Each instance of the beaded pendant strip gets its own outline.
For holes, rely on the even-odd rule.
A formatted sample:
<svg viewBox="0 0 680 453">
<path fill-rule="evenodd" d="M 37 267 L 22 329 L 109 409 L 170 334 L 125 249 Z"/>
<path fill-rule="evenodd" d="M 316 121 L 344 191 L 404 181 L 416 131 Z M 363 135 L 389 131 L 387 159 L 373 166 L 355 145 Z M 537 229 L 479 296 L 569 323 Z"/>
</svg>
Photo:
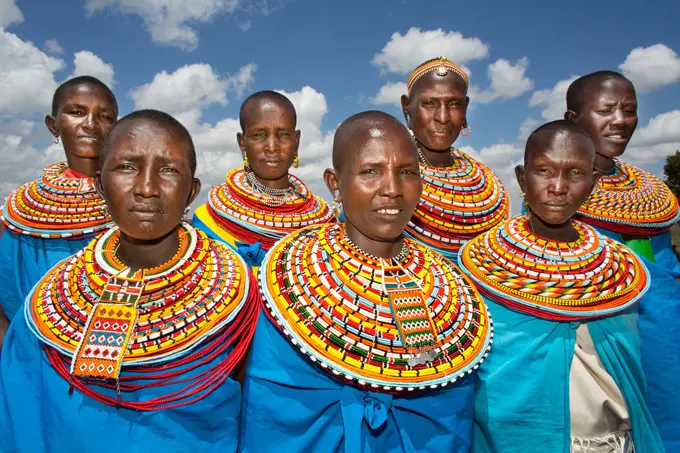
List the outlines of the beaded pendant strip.
<svg viewBox="0 0 680 453">
<path fill-rule="evenodd" d="M 460 150 L 453 149 L 454 165 L 450 167 L 437 167 L 421 162 L 420 167 L 423 189 L 420 202 L 405 231 L 407 235 L 433 248 L 450 258 L 455 256 L 462 245 L 468 240 L 492 228 L 508 218 L 510 209 L 508 195 L 497 176 L 486 166 L 476 161 Z"/>
<path fill-rule="evenodd" d="M 603 236 L 592 227 L 577 221 L 573 222 L 579 238 L 574 242 L 555 242 L 533 235 L 528 228 L 529 218 L 525 215 L 514 217 L 490 231 L 471 240 L 462 247 L 459 256 L 459 262 L 464 271 L 474 279 L 482 293 L 499 303 L 515 310 L 550 320 L 573 320 L 595 318 L 616 314 L 635 304 L 646 292 L 650 283 L 647 271 L 640 259 L 625 246 Z"/>
<path fill-rule="evenodd" d="M 300 230 L 283 239 L 267 254 L 259 271 L 259 280 L 265 302 L 276 324 L 296 348 L 325 370 L 350 382 L 381 391 L 399 392 L 444 386 L 477 369 L 488 353 L 492 337 L 491 319 L 479 294 L 457 267 L 426 247 L 406 239 L 404 252 L 389 263 L 363 253 L 349 242 L 344 233 L 345 225 L 329 224 Z M 437 338 L 431 357 L 412 366 L 413 357 L 400 337 L 400 331 L 392 312 L 388 295 L 384 292 L 383 276 L 399 275 L 404 272 L 419 283 Z"/>
<path fill-rule="evenodd" d="M 139 410 L 157 410 L 173 406 L 189 404 L 205 396 L 224 381 L 246 351 L 254 330 L 260 300 L 257 290 L 252 286 L 255 282 L 242 259 L 224 245 L 209 240 L 206 234 L 184 223 L 180 228 L 180 242 L 178 252 L 170 261 L 158 267 L 144 270 L 143 277 L 130 276 L 123 278 L 127 269 L 114 254 L 121 234 L 116 227 L 108 230 L 75 255 L 63 261 L 49 272 L 36 286 L 25 306 L 25 315 L 28 326 L 43 343 L 51 362 L 61 375 L 86 394 L 107 404 L 117 404 L 96 387 L 114 388 L 112 383 L 105 380 L 81 379 L 86 377 L 115 378 L 122 394 L 142 388 L 190 381 L 183 390 L 148 401 L 119 401 L 117 405 Z M 228 350 L 233 349 L 226 360 L 216 363 L 195 382 L 182 374 Z M 120 364 L 120 375 L 108 369 L 106 359 L 114 352 L 123 354 Z M 101 371 L 81 369 L 83 363 L 96 366 L 103 365 Z M 93 307 L 110 309 L 105 313 L 92 314 Z M 128 320 L 133 323 L 129 338 L 121 334 L 129 328 Z M 115 347 L 127 341 L 127 347 L 121 351 Z M 84 331 L 93 336 L 83 337 Z"/>
<path fill-rule="evenodd" d="M 8 196 L 0 209 L 0 218 L 7 229 L 18 234 L 44 238 L 69 238 L 91 236 L 113 225 L 106 206 L 94 187 L 94 181 L 90 178 L 72 178 L 64 174 L 68 168 L 66 163 L 62 162 L 47 167 L 38 179 L 17 188 Z"/>
<path fill-rule="evenodd" d="M 579 210 L 577 217 L 588 223 L 622 233 L 645 236 L 658 234 L 664 232 L 680 220 L 678 201 L 669 188 L 657 177 L 639 168 L 623 162 L 615 161 L 614 172 L 610 175 L 601 177 L 593 192 Z"/>
<path fill-rule="evenodd" d="M 289 174 L 290 188 L 283 197 L 276 194 L 255 190 L 248 180 L 246 172 L 242 169 L 235 169 L 227 174 L 226 183 L 215 186 L 211 189 L 207 204 L 208 210 L 214 220 L 239 240 L 250 243 L 262 242 L 264 250 L 268 250 L 280 239 L 290 233 L 304 227 L 329 222 L 332 218 L 332 213 L 322 199 L 311 194 L 306 185 L 296 177 Z"/>
</svg>

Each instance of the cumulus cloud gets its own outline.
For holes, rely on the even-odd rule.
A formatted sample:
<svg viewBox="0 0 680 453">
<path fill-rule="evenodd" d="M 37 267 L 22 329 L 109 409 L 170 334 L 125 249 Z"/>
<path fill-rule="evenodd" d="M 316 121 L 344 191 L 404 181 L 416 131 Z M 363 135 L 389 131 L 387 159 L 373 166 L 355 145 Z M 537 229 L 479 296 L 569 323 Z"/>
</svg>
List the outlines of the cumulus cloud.
<svg viewBox="0 0 680 453">
<path fill-rule="evenodd" d="M 680 150 L 680 110 L 673 110 L 673 111 L 662 113 L 650 119 L 646 125 L 637 129 L 623 158 L 627 162 L 639 165 L 655 174 L 661 168 L 667 156 L 674 154 L 676 150 Z"/>
<path fill-rule="evenodd" d="M 422 30 L 416 27 L 412 27 L 403 35 L 397 31 L 392 35 L 390 40 L 379 53 L 374 56 L 371 62 L 385 71 L 400 74 L 408 74 L 416 67 L 429 59 L 444 56 L 457 64 L 461 65 L 471 61 L 487 58 L 489 52 L 488 46 L 478 38 L 466 38 L 461 33 L 453 31 L 446 31 L 442 29 L 430 30 Z"/>
<path fill-rule="evenodd" d="M 379 92 L 375 96 L 371 98 L 371 103 L 378 105 L 392 105 L 398 107 L 402 107 L 400 102 L 401 96 L 407 93 L 407 87 L 405 82 L 388 82 L 380 88 Z"/>
<path fill-rule="evenodd" d="M 573 76 L 568 79 L 559 81 L 550 89 L 538 90 L 533 93 L 529 101 L 529 106 L 534 107 L 539 106 L 543 107 L 542 118 L 547 121 L 562 119 L 566 110 L 566 93 L 569 86 L 579 76 Z"/>
<path fill-rule="evenodd" d="M 517 139 L 518 142 L 522 143 L 526 141 L 529 136 L 542 122 L 538 120 L 530 117 L 525 119 L 520 126 L 520 130 Z"/>
<path fill-rule="evenodd" d="M 248 15 L 267 15 L 283 6 L 281 1 L 257 0 L 174 0 L 170 1 L 148 0 L 86 0 L 85 7 L 88 14 L 92 15 L 107 9 L 111 9 L 129 15 L 137 15 L 141 17 L 151 37 L 153 42 L 174 46 L 186 50 L 193 50 L 197 47 L 199 39 L 195 24 L 206 23 L 223 14 L 232 14 L 238 11 Z M 250 21 L 237 21 L 237 25 L 244 31 L 250 28 Z"/>
<path fill-rule="evenodd" d="M 0 114 L 27 115 L 37 112 L 45 113 L 50 105 L 52 95 L 57 86 L 54 74 L 65 67 L 63 60 L 49 56 L 36 47 L 33 43 L 21 40 L 17 35 L 0 29 L 0 87 L 2 87 L 2 96 L 0 96 Z"/>
<path fill-rule="evenodd" d="M 64 51 L 62 47 L 59 42 L 55 39 L 49 39 L 51 40 L 46 40 L 44 44 L 45 51 L 52 54 L 62 54 Z"/>
<path fill-rule="evenodd" d="M 643 92 L 680 81 L 680 58 L 674 50 L 661 43 L 646 48 L 642 47 L 634 48 L 628 55 L 625 61 L 619 67 L 626 77 L 628 77 L 634 84 L 637 90 Z"/>
<path fill-rule="evenodd" d="M 25 20 L 21 11 L 17 6 L 14 0 L 0 0 L 0 27 L 4 27 L 11 24 L 16 24 L 21 23 Z"/>
<path fill-rule="evenodd" d="M 74 54 L 74 72 L 67 78 L 72 78 L 78 76 L 87 75 L 92 76 L 97 78 L 111 88 L 114 86 L 114 70 L 112 65 L 105 62 L 91 51 L 84 50 Z"/>
<path fill-rule="evenodd" d="M 174 115 L 184 114 L 193 110 L 197 111 L 212 104 L 228 105 L 227 92 L 230 87 L 240 92 L 253 81 L 255 65 L 247 65 L 233 78 L 220 76 L 209 64 L 192 64 L 181 67 L 171 74 L 164 70 L 156 74 L 151 82 L 134 89 L 129 93 L 135 104 L 135 109 L 152 108 L 162 110 Z"/>
<path fill-rule="evenodd" d="M 522 57 L 514 64 L 507 60 L 503 59 L 499 59 L 488 66 L 488 73 L 490 81 L 490 88 L 485 90 L 479 91 L 473 86 L 474 90 L 471 90 L 470 96 L 476 102 L 485 103 L 489 103 L 497 99 L 509 99 L 517 97 L 534 88 L 533 80 L 526 76 L 526 72 L 529 62 L 528 57 Z"/>
</svg>

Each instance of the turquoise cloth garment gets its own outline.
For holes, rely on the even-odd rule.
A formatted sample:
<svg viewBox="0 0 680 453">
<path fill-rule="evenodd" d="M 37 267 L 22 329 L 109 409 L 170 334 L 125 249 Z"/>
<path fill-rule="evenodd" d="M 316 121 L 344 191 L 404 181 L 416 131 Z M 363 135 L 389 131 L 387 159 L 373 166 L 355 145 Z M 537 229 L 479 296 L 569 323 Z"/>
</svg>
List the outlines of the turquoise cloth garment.
<svg viewBox="0 0 680 453">
<path fill-rule="evenodd" d="M 24 300 L 37 282 L 53 267 L 63 259 L 76 253 L 91 241 L 92 237 L 76 239 L 46 239 L 17 234 L 10 231 L 4 231 L 0 239 L 0 303 L 8 319 L 12 320 L 20 311 Z"/>
<path fill-rule="evenodd" d="M 181 453 L 235 452 L 237 448 L 240 402 L 240 385 L 230 378 L 205 398 L 188 406 L 153 412 L 141 412 L 107 406 L 75 390 L 71 396 L 68 392 L 69 384 L 53 368 L 46 357 L 43 346 L 28 328 L 23 313 L 19 313 L 11 325 L 4 343 L 0 365 L 0 452 L 90 453 Z M 135 393 L 123 393 L 124 399 L 129 401 L 134 398 L 147 400 L 174 391 L 173 386 L 140 390 Z M 204 365 L 186 373 L 193 376 L 206 370 Z M 213 360 L 224 360 L 223 355 Z M 108 396 L 116 396 L 113 390 Z"/>
<path fill-rule="evenodd" d="M 318 368 L 294 348 L 263 312 L 257 328 L 247 369 L 244 391 L 240 446 L 244 452 L 344 452 L 348 453 L 383 452 L 469 452 L 471 447 L 473 407 L 473 376 L 469 376 L 445 388 L 402 396 L 367 391 L 347 385 Z"/>
<path fill-rule="evenodd" d="M 650 407 L 665 446 L 667 452 L 680 452 L 680 382 L 680 284 L 666 272 L 662 266 L 646 261 L 645 264 L 650 272 L 652 284 L 648 292 L 639 305 L 639 328 L 641 341 L 642 363 L 648 382 L 648 391 Z"/>
<path fill-rule="evenodd" d="M 556 453 L 568 453 L 570 449 L 569 374 L 574 352 L 576 332 L 579 322 L 560 322 L 544 320 L 514 311 L 485 298 L 494 322 L 494 342 L 491 353 L 479 370 L 476 388 L 475 452 L 524 453 L 539 445 L 541 451 Z M 588 327 L 600 360 L 614 380 L 624 396 L 632 423 L 632 434 L 637 452 L 652 453 L 664 451 L 647 399 L 647 384 L 641 363 L 640 338 L 638 331 L 638 306 L 611 317 L 588 321 Z"/>
</svg>

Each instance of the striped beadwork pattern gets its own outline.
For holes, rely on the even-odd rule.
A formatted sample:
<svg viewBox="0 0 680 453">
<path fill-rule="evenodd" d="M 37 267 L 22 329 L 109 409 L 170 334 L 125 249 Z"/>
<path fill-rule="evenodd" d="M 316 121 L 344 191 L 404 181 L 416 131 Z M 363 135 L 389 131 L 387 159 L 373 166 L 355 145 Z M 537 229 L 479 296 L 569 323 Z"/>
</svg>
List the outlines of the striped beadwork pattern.
<svg viewBox="0 0 680 453">
<path fill-rule="evenodd" d="M 330 224 L 302 229 L 280 241 L 267 255 L 259 271 L 259 279 L 265 302 L 275 322 L 295 347 L 323 369 L 350 382 L 381 391 L 394 392 L 410 391 L 446 385 L 477 368 L 489 352 L 492 335 L 492 323 L 485 305 L 477 291 L 455 265 L 429 249 L 411 240 L 405 239 L 406 253 L 388 263 L 366 255 L 352 245 L 344 236 L 345 225 Z M 401 275 L 405 273 L 422 288 L 419 296 L 425 302 L 436 336 L 432 361 L 409 365 L 412 355 L 402 339 L 384 287 L 383 275 Z"/>
<path fill-rule="evenodd" d="M 678 200 L 664 182 L 648 172 L 629 164 L 615 160 L 614 170 L 612 174 L 600 178 L 595 189 L 579 210 L 577 216 L 586 222 L 614 231 L 637 235 L 654 235 L 664 232 L 680 220 Z"/>
<path fill-rule="evenodd" d="M 44 238 L 66 238 L 91 236 L 114 225 L 104 201 L 97 192 L 92 178 L 77 178 L 64 175 L 68 168 L 67 163 L 63 162 L 48 166 L 37 180 L 28 183 L 14 190 L 5 200 L 0 210 L 0 217 L 6 229 L 19 234 Z"/>
<path fill-rule="evenodd" d="M 494 227 L 509 217 L 509 198 L 507 192 L 494 172 L 484 165 L 476 161 L 460 150 L 453 149 L 454 166 L 448 167 L 438 167 L 426 165 L 421 162 L 420 167 L 423 189 L 420 202 L 405 231 L 407 235 L 433 248 L 449 258 L 453 258 L 466 241 Z"/>
<path fill-rule="evenodd" d="M 332 218 L 332 213 L 324 201 L 311 193 L 305 184 L 297 177 L 289 174 L 289 181 L 292 194 L 284 198 L 271 196 L 254 190 L 247 181 L 246 172 L 242 169 L 236 169 L 228 172 L 225 183 L 213 187 L 210 192 L 207 205 L 212 218 L 239 240 L 250 243 L 262 241 L 264 250 L 269 250 L 275 242 L 290 233 L 304 227 L 329 222 Z"/>
<path fill-rule="evenodd" d="M 642 297 L 649 287 L 649 278 L 647 270 L 639 258 L 625 246 L 603 236 L 592 227 L 584 223 L 572 221 L 579 238 L 573 242 L 555 242 L 534 235 L 528 228 L 529 216 L 524 215 L 514 217 L 488 232 L 481 235 L 465 244 L 459 253 L 459 262 L 464 271 L 470 275 L 483 293 L 499 303 L 520 311 L 547 319 L 558 320 L 595 318 L 615 314 L 632 306 Z"/>
<path fill-rule="evenodd" d="M 227 347 L 234 348 L 242 358 L 252 335 L 260 301 L 256 289 L 251 287 L 254 281 L 243 260 L 226 246 L 209 240 L 205 234 L 185 223 L 180 226 L 178 251 L 172 259 L 160 266 L 144 270 L 141 283 L 124 279 L 119 276 L 129 270 L 115 255 L 121 232 L 115 227 L 92 240 L 88 246 L 56 266 L 37 284 L 24 307 L 26 320 L 31 330 L 44 344 L 51 362 L 65 378 L 74 379 L 79 373 L 69 374 L 69 367 L 64 368 L 61 362 L 79 365 L 73 358 L 84 347 L 83 334 L 86 330 L 91 333 L 97 318 L 92 312 L 95 307 L 120 307 L 121 314 L 114 310 L 111 317 L 131 320 L 133 324 L 120 364 L 121 390 L 135 391 L 141 386 L 125 383 L 147 378 L 150 386 L 168 384 L 168 380 L 181 378 L 188 365 L 208 362 Z M 203 396 L 227 377 L 240 358 L 230 356 L 227 362 L 215 364 L 212 369 L 217 375 L 202 374 L 199 385 L 191 383 L 186 392 L 161 397 L 152 403 L 130 403 L 127 407 L 139 410 L 157 410 L 174 401 L 183 401 L 200 389 Z M 112 403 L 86 385 L 79 383 L 81 389 L 108 404 Z M 126 317 L 123 307 L 135 307 Z M 110 336 L 114 337 L 111 325 L 105 328 Z M 100 340 L 89 338 L 93 344 Z"/>
</svg>

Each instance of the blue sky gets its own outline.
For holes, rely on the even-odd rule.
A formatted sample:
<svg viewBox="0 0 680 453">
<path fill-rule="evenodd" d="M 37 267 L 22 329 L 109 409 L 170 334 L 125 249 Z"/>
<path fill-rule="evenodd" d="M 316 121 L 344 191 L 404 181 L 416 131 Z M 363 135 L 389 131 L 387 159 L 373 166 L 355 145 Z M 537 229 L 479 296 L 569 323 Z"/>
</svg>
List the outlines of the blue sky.
<svg viewBox="0 0 680 453">
<path fill-rule="evenodd" d="M 321 196 L 328 196 L 319 178 L 328 163 L 333 129 L 347 116 L 366 109 L 381 109 L 402 118 L 396 104 L 409 71 L 423 60 L 442 54 L 471 70 L 471 105 L 468 116 L 473 133 L 455 143 L 496 170 L 513 194 L 518 193 L 511 169 L 520 160 L 525 134 L 541 122 L 560 117 L 564 109 L 564 92 L 570 78 L 600 69 L 617 69 L 629 75 L 639 88 L 640 126 L 625 158 L 659 174 L 664 156 L 680 148 L 680 34 L 677 30 L 680 2 L 570 2 L 469 2 L 410 0 L 279 0 L 173 0 L 168 8 L 159 7 L 159 0 L 76 0 L 53 2 L 0 0 L 0 105 L 0 197 L 18 184 L 35 177 L 42 166 L 61 159 L 59 147 L 50 146 L 50 137 L 41 121 L 56 85 L 72 75 L 90 73 L 112 83 L 123 113 L 142 107 L 156 107 L 176 115 L 193 133 L 199 153 L 199 173 L 206 187 L 222 181 L 225 172 L 240 162 L 235 140 L 237 111 L 243 98 L 253 91 L 272 88 L 289 94 L 298 109 L 303 140 L 299 173 Z"/>
</svg>

